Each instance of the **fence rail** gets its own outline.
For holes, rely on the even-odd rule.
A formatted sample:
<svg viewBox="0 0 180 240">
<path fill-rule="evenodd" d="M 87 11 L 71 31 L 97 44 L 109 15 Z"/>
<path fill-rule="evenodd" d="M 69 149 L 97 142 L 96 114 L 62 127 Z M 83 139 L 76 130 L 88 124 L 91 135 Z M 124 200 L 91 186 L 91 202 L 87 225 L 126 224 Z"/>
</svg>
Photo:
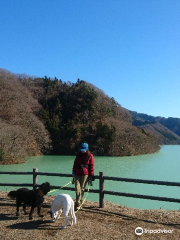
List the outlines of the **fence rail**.
<svg viewBox="0 0 180 240">
<path fill-rule="evenodd" d="M 180 183 L 178 182 L 157 181 L 153 180 L 144 180 L 140 179 L 124 178 L 114 177 L 104 176 L 104 172 L 99 172 L 99 175 L 95 175 L 95 179 L 99 179 L 99 189 L 90 189 L 89 192 L 96 193 L 100 194 L 99 195 L 99 207 L 102 208 L 104 207 L 104 194 L 113 195 L 127 197 L 137 198 L 144 199 L 162 201 L 173 202 L 180 203 L 180 199 L 174 198 L 163 197 L 146 195 L 120 192 L 110 191 L 105 190 L 104 186 L 105 184 L 105 180 L 128 182 L 147 184 L 160 185 L 171 186 L 180 187 Z M 33 189 L 35 189 L 39 186 L 38 183 L 38 176 L 45 176 L 64 177 L 68 177 L 72 178 L 71 174 L 56 173 L 38 172 L 38 168 L 34 168 L 32 172 L 20 172 L 0 171 L 0 174 L 15 175 L 32 175 L 33 177 L 33 182 L 32 184 L 28 183 L 18 184 L 20 183 L 0 183 L 0 186 L 11 186 L 20 187 L 18 186 L 27 187 L 33 187 Z M 74 187 L 63 187 L 63 189 L 66 190 L 74 191 Z M 50 186 L 54 189 L 58 189 L 62 188 L 62 186 Z"/>
</svg>

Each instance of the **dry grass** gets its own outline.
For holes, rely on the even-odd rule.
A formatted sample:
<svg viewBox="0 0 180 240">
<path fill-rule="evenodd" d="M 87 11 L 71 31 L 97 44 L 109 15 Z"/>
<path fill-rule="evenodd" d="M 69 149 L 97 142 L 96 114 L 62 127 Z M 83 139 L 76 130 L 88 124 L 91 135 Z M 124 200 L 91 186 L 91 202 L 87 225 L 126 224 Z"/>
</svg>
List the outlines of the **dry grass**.
<svg viewBox="0 0 180 240">
<path fill-rule="evenodd" d="M 0 218 L 1 224 L 0 239 L 4 240 L 19 239 L 17 240 L 28 239 L 39 240 L 52 239 L 65 240 L 69 239 L 78 240 L 123 240 L 125 239 L 130 240 L 142 238 L 143 239 L 180 239 L 180 211 L 148 210 L 131 209 L 110 203 L 106 203 L 103 209 L 98 208 L 98 203 L 86 201 L 83 206 L 83 209 L 76 213 L 77 220 L 77 224 L 62 230 L 60 228 L 64 223 L 64 217 L 60 218 L 56 223 L 49 223 L 50 217 L 48 213 L 51 203 L 55 196 L 47 196 L 42 211 L 44 215 L 42 219 L 38 217 L 36 212 L 34 212 L 34 217 L 31 221 L 28 219 L 28 215 L 24 215 L 21 208 L 20 216 L 18 219 L 15 215 L 16 210 L 15 206 L 15 202 L 7 197 L 7 193 L 0 192 Z M 154 230 L 160 229 L 163 230 L 172 230 L 172 233 L 144 233 L 140 236 L 135 235 L 135 231 L 136 227 L 142 227 L 143 229 Z"/>
</svg>

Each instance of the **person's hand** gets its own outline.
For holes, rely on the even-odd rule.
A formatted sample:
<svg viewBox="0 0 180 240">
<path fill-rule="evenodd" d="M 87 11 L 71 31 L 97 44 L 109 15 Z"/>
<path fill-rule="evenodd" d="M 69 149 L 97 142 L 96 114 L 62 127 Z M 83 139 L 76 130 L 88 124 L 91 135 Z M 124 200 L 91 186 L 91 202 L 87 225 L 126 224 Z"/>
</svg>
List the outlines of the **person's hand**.
<svg viewBox="0 0 180 240">
<path fill-rule="evenodd" d="M 93 181 L 92 180 L 92 177 L 89 177 L 89 182 Z"/>
<path fill-rule="evenodd" d="M 89 181 L 91 182 L 95 180 L 95 179 L 94 175 L 89 175 Z"/>
</svg>

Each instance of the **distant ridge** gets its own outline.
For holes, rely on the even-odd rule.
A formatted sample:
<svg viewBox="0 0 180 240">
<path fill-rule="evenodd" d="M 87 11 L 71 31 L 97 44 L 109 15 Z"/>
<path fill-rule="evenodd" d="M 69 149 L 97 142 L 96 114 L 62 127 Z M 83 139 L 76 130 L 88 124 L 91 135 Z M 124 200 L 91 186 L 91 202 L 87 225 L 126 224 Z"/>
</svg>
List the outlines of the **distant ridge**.
<svg viewBox="0 0 180 240">
<path fill-rule="evenodd" d="M 180 144 L 180 119 L 178 118 L 172 118 L 156 117 L 151 116 L 146 114 L 138 113 L 134 111 L 130 111 L 130 112 L 132 116 L 132 121 L 133 125 L 141 128 L 141 129 L 153 131 L 155 133 L 161 138 L 162 144 L 166 144 L 171 145 L 176 144 Z"/>
</svg>

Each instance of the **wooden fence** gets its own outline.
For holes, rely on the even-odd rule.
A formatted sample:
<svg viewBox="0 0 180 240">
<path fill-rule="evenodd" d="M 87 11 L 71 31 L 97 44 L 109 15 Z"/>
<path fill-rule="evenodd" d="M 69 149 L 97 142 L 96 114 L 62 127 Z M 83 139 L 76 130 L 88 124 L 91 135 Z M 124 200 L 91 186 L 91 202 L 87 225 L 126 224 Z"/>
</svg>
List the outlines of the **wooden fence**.
<svg viewBox="0 0 180 240">
<path fill-rule="evenodd" d="M 138 179 L 126 178 L 112 177 L 106 176 L 105 177 L 103 172 L 99 172 L 99 173 L 100 174 L 95 176 L 96 182 L 98 178 L 99 180 L 99 189 L 90 189 L 89 192 L 96 193 L 100 194 L 99 195 L 99 206 L 100 208 L 104 208 L 104 194 L 113 195 L 127 197 L 137 198 L 144 199 L 161 201 L 172 202 L 180 203 L 180 199 L 174 198 L 163 197 L 146 195 L 127 193 L 121 192 L 109 191 L 105 190 L 104 185 L 105 187 L 105 180 L 128 182 L 147 184 L 159 185 L 172 186 L 180 187 L 180 183 L 178 182 L 170 182 L 162 181 L 146 180 Z M 33 177 L 33 182 L 32 184 L 26 183 L 21 184 L 15 183 L 0 183 L 0 186 L 7 186 L 26 187 L 33 187 L 33 189 L 35 189 L 39 186 L 38 183 L 38 176 L 49 176 L 64 177 L 68 177 L 72 178 L 72 175 L 70 174 L 54 173 L 40 172 L 39 173 L 37 168 L 33 168 L 33 172 L 16 172 L 0 171 L 0 174 L 17 175 L 32 175 Z M 74 187 L 63 187 L 63 189 L 66 190 L 74 191 Z M 57 186 L 51 185 L 52 189 L 58 189 L 62 188 L 62 186 Z"/>
</svg>

